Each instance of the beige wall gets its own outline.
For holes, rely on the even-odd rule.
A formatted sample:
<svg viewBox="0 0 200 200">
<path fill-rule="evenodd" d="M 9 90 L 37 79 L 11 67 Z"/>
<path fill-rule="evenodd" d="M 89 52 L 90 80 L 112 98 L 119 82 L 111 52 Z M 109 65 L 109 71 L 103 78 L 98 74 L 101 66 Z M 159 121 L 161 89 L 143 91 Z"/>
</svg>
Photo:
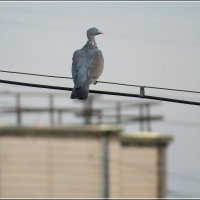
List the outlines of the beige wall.
<svg viewBox="0 0 200 200">
<path fill-rule="evenodd" d="M 130 197 L 130 198 L 134 196 L 136 198 L 140 197 L 141 198 L 156 198 L 157 196 L 157 158 L 158 160 L 157 154 L 156 147 L 146 147 L 142 146 L 137 147 L 129 146 L 121 149 L 122 153 L 121 158 L 121 162 L 123 163 L 121 172 L 122 174 L 122 178 L 121 182 L 123 183 L 121 187 L 123 197 Z"/>
<path fill-rule="evenodd" d="M 158 180 L 157 173 L 158 171 L 157 166 L 158 168 L 157 162 L 158 158 L 157 149 L 155 146 L 147 146 L 149 147 L 141 146 L 132 146 L 134 145 L 123 146 L 118 142 L 113 142 L 110 146 L 110 197 L 135 198 L 157 198 L 157 188 Z"/>
<path fill-rule="evenodd" d="M 101 181 L 101 162 L 100 155 L 101 151 L 100 143 L 97 139 L 71 138 L 64 139 L 50 138 L 30 138 L 4 137 L 0 139 L 0 197 L 34 197 L 32 198 L 40 197 L 79 197 L 83 196 L 92 197 L 99 197 L 101 189 L 100 185 Z"/>
<path fill-rule="evenodd" d="M 11 131 L 7 134 L 0 128 L 0 197 L 3 198 L 21 198 L 46 198 L 50 197 L 59 198 L 82 197 L 95 198 L 102 197 L 103 170 L 102 165 L 103 150 L 102 141 L 103 134 L 107 134 L 107 131 L 101 131 L 97 134 L 88 129 L 89 134 L 85 135 L 80 133 L 77 135 L 70 134 L 75 130 L 72 130 L 68 136 L 69 130 L 63 131 L 63 137 L 57 135 L 59 130 L 55 130 L 53 134 L 40 137 L 41 130 L 35 129 L 28 133 L 31 130 L 20 130 L 24 133 L 19 136 Z M 158 197 L 158 167 L 157 163 L 159 158 L 156 145 L 122 145 L 119 135 L 120 131 L 115 130 L 110 138 L 109 147 L 109 197 Z"/>
</svg>

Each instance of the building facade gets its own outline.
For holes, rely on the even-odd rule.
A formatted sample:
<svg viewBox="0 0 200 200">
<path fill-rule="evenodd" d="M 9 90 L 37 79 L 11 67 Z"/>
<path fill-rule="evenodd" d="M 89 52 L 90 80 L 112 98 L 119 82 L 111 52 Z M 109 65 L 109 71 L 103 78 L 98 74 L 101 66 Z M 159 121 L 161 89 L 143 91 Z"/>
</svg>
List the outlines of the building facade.
<svg viewBox="0 0 200 200">
<path fill-rule="evenodd" d="M 0 127 L 0 198 L 99 198 L 103 197 L 120 198 L 145 198 L 164 197 L 166 185 L 166 149 L 167 145 L 172 139 L 169 135 L 156 135 L 152 133 L 144 133 L 127 135 L 123 133 L 122 128 L 117 126 L 89 125 L 88 126 L 66 127 Z"/>
</svg>

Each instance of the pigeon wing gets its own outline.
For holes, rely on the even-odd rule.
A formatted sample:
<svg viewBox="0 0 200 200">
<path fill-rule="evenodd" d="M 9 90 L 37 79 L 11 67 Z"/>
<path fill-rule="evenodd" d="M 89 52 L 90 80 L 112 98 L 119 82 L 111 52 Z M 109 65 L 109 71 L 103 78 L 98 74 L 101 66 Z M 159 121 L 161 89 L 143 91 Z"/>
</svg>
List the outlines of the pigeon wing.
<svg viewBox="0 0 200 200">
<path fill-rule="evenodd" d="M 72 76 L 75 86 L 76 84 L 77 88 L 80 83 L 79 76 L 82 64 L 84 63 L 85 54 L 83 50 L 81 48 L 80 50 L 76 50 L 73 55 L 72 62 Z"/>
<path fill-rule="evenodd" d="M 95 51 L 91 57 L 90 62 L 88 68 L 88 74 L 89 82 L 90 84 L 94 84 L 100 76 L 102 74 L 104 66 L 104 60 L 103 55 L 101 51 L 97 49 L 97 51 Z"/>
</svg>

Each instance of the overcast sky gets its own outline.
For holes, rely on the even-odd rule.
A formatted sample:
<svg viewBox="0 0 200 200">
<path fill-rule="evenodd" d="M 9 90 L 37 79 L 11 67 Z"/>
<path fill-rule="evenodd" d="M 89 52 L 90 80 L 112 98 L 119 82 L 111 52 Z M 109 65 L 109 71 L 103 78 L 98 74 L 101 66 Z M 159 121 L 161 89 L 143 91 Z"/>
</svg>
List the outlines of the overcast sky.
<svg viewBox="0 0 200 200">
<path fill-rule="evenodd" d="M 74 50 L 81 48 L 86 43 L 86 30 L 94 26 L 106 34 L 96 37 L 97 44 L 104 54 L 105 64 L 105 69 L 99 80 L 165 87 L 200 91 L 200 9 L 200 2 L 79 2 L 0 2 L 0 69 L 36 73 L 41 73 L 53 75 L 71 76 L 71 63 Z M 200 128 L 196 126 L 181 126 L 164 123 L 162 124 L 155 124 L 154 129 L 162 133 L 169 133 L 175 136 L 175 141 L 169 146 L 168 157 L 169 171 L 179 172 L 191 176 L 200 177 L 200 161 L 199 156 Z M 200 123 L 200 108 L 196 106 L 183 105 L 171 103 L 163 103 L 156 112 L 168 119 L 182 120 Z M 184 193 L 200 196 L 199 188 L 200 180 L 179 178 L 169 176 L 169 188 Z M 72 81 L 47 79 L 41 78 L 1 74 L 1 78 L 12 80 L 25 81 L 72 87 Z M 148 94 L 200 101 L 200 95 L 152 90 L 147 90 Z M 90 88 L 94 89 L 109 90 L 125 92 L 138 92 L 133 88 L 116 87 L 98 84 Z M 0 89 L 5 90 L 32 90 L 1 84 Z M 127 130 L 132 131 L 131 126 Z"/>
</svg>

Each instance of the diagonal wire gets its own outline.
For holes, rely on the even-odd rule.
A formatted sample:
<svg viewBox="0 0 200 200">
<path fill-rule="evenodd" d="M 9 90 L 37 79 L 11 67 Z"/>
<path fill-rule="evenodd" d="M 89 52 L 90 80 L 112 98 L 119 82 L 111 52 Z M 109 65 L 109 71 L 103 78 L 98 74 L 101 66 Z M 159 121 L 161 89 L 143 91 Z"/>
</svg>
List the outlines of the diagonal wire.
<svg viewBox="0 0 200 200">
<path fill-rule="evenodd" d="M 170 102 L 179 103 L 183 104 L 196 105 L 200 106 L 200 102 L 190 101 L 179 99 L 169 98 L 157 96 L 143 95 L 130 93 L 126 93 L 109 91 L 91 90 L 89 90 L 90 93 L 99 94 L 111 95 L 115 96 L 132 97 L 147 99 L 157 100 L 162 101 Z M 2 83 L 14 85 L 18 85 L 30 87 L 42 88 L 58 90 L 68 91 L 72 91 L 73 88 L 66 87 L 56 86 L 49 85 L 37 84 L 22 82 L 15 81 L 5 80 L 0 79 L 0 83 Z"/>
<path fill-rule="evenodd" d="M 194 93 L 200 94 L 200 91 L 188 90 L 182 89 L 178 89 L 162 87 L 158 87 L 143 85 L 129 84 L 116 82 L 102 81 L 97 81 L 97 83 L 109 84 L 114 85 L 118 85 L 125 86 L 136 87 L 141 88 L 141 87 L 145 88 L 161 90 L 165 90 L 181 92 Z M 72 79 L 72 77 L 64 76 L 58 76 L 52 75 L 40 74 L 32 73 L 20 72 L 4 70 L 0 70 L 0 72 L 9 73 L 25 75 L 37 76 L 44 77 L 53 78 L 68 79 Z"/>
</svg>

